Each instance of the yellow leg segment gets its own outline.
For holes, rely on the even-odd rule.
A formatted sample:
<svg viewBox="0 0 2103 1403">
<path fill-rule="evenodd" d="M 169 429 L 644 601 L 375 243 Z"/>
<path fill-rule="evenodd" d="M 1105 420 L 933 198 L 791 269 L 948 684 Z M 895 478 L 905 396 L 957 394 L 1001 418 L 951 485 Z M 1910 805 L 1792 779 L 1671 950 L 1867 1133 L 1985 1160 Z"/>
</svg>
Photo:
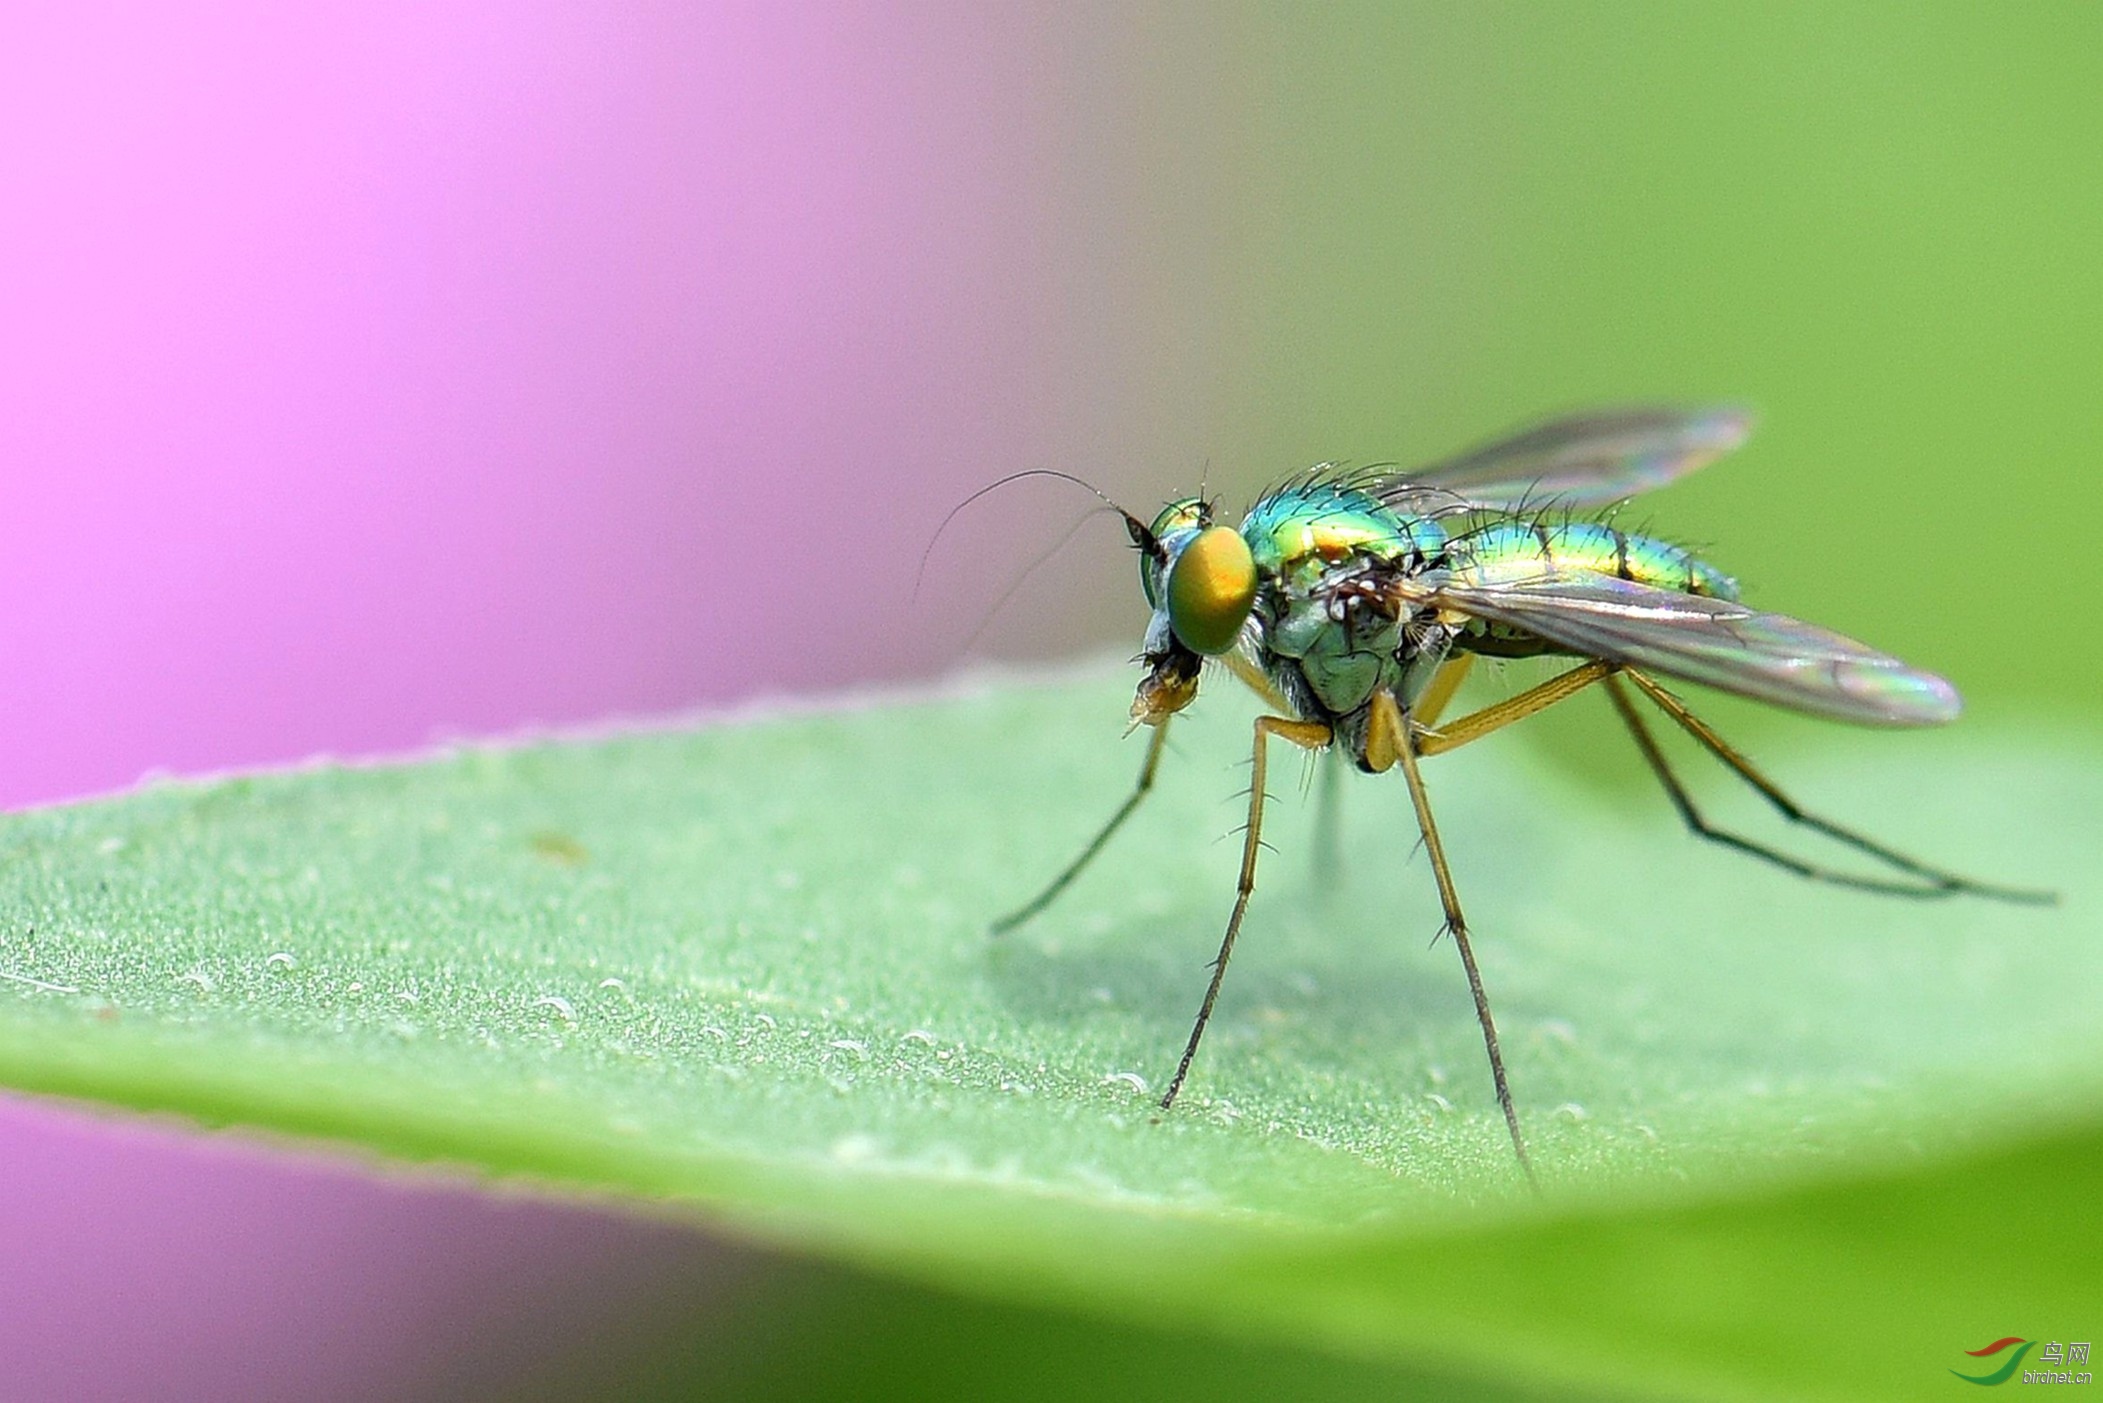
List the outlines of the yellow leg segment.
<svg viewBox="0 0 2103 1403">
<path fill-rule="evenodd" d="M 1412 709 L 1412 716 L 1421 730 L 1434 729 L 1467 675 L 1476 657 L 1474 653 L 1460 652 L 1448 656 Z"/>
<path fill-rule="evenodd" d="M 1272 734 L 1307 749 L 1319 749 L 1330 744 L 1335 735 L 1327 724 L 1264 715 L 1255 720 L 1249 814 L 1244 836 L 1244 847 L 1235 901 L 1209 984 L 1180 1063 L 1160 1103 L 1164 1110 L 1171 1107 L 1188 1073 L 1217 998 L 1228 961 L 1253 890 L 1261 830 L 1267 768 L 1266 741 Z"/>
<path fill-rule="evenodd" d="M 1222 655 L 1218 660 L 1262 699 L 1266 705 L 1278 712 L 1288 712 L 1293 709 L 1288 700 L 1281 695 L 1261 669 L 1238 650 Z"/>
<path fill-rule="evenodd" d="M 1419 748 L 1411 743 L 1408 724 L 1392 694 L 1383 691 L 1374 696 L 1368 730 L 1367 759 L 1379 769 L 1398 764 L 1404 772 L 1444 912 L 1446 928 L 1461 956 L 1491 1068 L 1495 1092 L 1517 1157 L 1530 1182 L 1534 1176 L 1514 1106 L 1483 981 L 1473 953 L 1467 924 L 1431 809 L 1417 760 Z M 1508 718 L 1504 725 L 1561 698 L 1556 696 Z"/>
<path fill-rule="evenodd" d="M 1456 749 L 1540 712 L 1584 690 L 1616 672 L 1617 664 L 1595 659 L 1574 668 L 1502 702 L 1481 709 L 1434 730 L 1419 722 L 1413 748 L 1419 757 L 1428 757 Z"/>
</svg>

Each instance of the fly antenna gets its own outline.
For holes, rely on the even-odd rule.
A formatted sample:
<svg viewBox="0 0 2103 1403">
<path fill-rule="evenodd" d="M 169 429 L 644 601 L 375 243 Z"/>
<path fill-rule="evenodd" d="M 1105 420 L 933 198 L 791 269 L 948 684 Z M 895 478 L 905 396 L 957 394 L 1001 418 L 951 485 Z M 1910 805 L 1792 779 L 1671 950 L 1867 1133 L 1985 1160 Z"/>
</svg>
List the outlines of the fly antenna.
<svg viewBox="0 0 2103 1403">
<path fill-rule="evenodd" d="M 1151 535 L 1146 525 L 1093 485 L 1078 476 L 1054 469 L 1034 468 L 1017 471 L 1002 477 L 973 492 L 945 515 L 923 553 L 917 570 L 910 602 L 916 602 L 923 582 L 927 564 L 942 534 L 958 515 L 974 503 L 998 489 L 1027 478 L 1046 477 L 1067 482 L 1083 488 L 1120 515 L 1137 541 L 1151 541 Z"/>
<path fill-rule="evenodd" d="M 993 620 L 1035 572 L 1063 550 L 1090 520 L 1099 514 L 1105 508 L 1098 507 L 1090 509 L 1073 522 L 1058 542 L 1041 553 L 1015 577 L 985 611 L 972 631 L 959 646 L 960 651 L 969 650 L 985 632 Z"/>
</svg>

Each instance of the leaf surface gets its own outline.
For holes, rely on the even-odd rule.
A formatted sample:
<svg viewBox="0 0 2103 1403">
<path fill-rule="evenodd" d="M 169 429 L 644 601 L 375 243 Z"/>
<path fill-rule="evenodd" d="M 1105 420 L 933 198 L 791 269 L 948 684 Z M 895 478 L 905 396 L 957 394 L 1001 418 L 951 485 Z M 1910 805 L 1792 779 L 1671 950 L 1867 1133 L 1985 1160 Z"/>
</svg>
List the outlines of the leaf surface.
<svg viewBox="0 0 2103 1403">
<path fill-rule="evenodd" d="M 1142 747 L 1117 742 L 1130 680 L 1093 678 L 904 704 L 454 750 L 419 760 L 155 784 L 121 797 L 12 816 L 0 828 L 0 1080 L 15 1086 L 678 1204 L 741 1233 L 942 1288 L 1141 1326 L 1224 1331 L 1521 1387 L 1713 1398 L 1917 1398 L 1992 1338 L 2093 1334 L 2103 1136 L 2103 973 L 2094 920 L 2103 770 L 2086 738 L 1832 733 L 1774 767 L 1805 803 L 1968 873 L 2062 888 L 2059 908 L 1892 901 L 1803 884 L 1687 838 L 1656 795 L 1581 791 L 1522 748 L 1485 744 L 1428 767 L 1544 1186 L 1536 1198 L 1517 1176 L 1399 781 L 1348 776 L 1340 844 L 1323 854 L 1292 751 L 1280 751 L 1259 893 L 1192 1083 L 1172 1113 L 1153 1104 L 1189 1026 L 1232 890 L 1250 714 L 1217 687 L 1178 728 L 1157 794 L 1060 904 L 1000 942 L 985 927 L 1059 869 L 1129 789 Z M 1771 814 L 1706 775 L 1699 792 L 1729 822 L 1771 834 Z"/>
</svg>

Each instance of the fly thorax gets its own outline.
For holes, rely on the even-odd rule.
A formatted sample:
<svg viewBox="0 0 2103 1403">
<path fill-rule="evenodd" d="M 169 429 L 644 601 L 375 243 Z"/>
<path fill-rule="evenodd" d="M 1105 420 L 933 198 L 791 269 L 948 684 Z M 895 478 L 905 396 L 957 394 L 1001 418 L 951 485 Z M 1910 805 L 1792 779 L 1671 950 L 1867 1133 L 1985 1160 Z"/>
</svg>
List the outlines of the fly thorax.
<svg viewBox="0 0 2103 1403">
<path fill-rule="evenodd" d="M 1282 591 L 1278 597 L 1275 621 L 1268 625 L 1265 638 L 1273 652 L 1296 661 L 1309 689 L 1330 713 L 1343 715 L 1364 706 L 1376 688 L 1396 685 L 1400 675 L 1397 657 L 1403 643 L 1404 618 L 1384 583 L 1391 571 L 1384 566 L 1356 563 L 1325 572 L 1309 589 Z"/>
</svg>

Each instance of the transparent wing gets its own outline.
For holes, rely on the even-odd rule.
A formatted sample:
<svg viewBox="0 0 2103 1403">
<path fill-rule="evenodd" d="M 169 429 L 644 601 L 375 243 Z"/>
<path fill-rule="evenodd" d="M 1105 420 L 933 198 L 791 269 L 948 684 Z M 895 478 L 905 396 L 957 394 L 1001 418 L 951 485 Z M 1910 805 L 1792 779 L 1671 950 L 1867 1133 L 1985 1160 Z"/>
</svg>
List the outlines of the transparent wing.
<svg viewBox="0 0 2103 1403">
<path fill-rule="evenodd" d="M 1721 406 L 1690 409 L 1631 407 L 1558 418 L 1462 454 L 1388 479 L 1379 494 L 1393 506 L 1422 515 L 1461 506 L 1506 508 L 1525 503 L 1578 507 L 1602 505 L 1657 488 L 1740 446 L 1751 430 L 1751 415 L 1742 409 Z"/>
<path fill-rule="evenodd" d="M 1522 630 L 1581 655 L 1625 663 L 1801 711 L 1874 725 L 1930 725 L 1954 720 L 1961 706 L 1957 694 L 1947 681 L 1835 633 L 1783 615 L 1756 611 L 1736 602 L 1681 594 L 1586 571 L 1540 571 L 1536 564 L 1530 574 L 1506 578 L 1459 576 L 1438 584 L 1429 598 L 1434 605 Z"/>
</svg>

